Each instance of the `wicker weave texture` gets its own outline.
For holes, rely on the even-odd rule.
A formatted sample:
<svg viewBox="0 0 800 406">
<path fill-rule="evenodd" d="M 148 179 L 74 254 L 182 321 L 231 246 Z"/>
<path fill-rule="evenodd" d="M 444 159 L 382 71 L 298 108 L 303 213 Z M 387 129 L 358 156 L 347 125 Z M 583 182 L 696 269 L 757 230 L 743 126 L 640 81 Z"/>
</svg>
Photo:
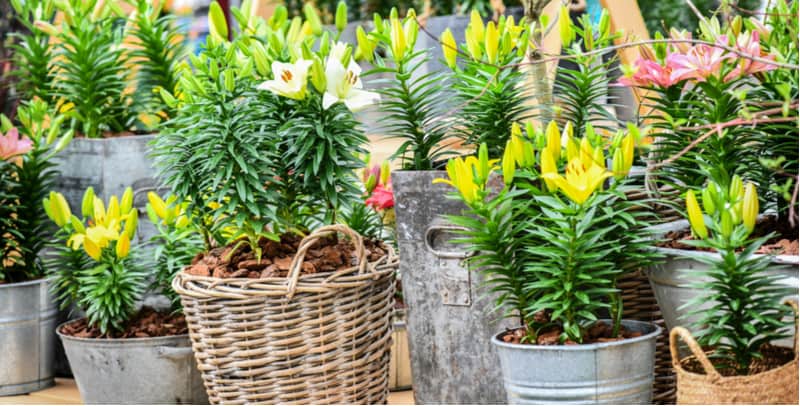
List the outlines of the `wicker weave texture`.
<svg viewBox="0 0 800 406">
<path fill-rule="evenodd" d="M 686 329 L 681 327 L 675 327 L 670 334 L 670 346 L 677 377 L 677 404 L 798 404 L 798 360 L 796 350 L 791 361 L 785 364 L 785 358 L 774 356 L 777 351 L 770 353 L 764 353 L 764 359 L 760 360 L 756 370 L 764 371 L 745 376 L 722 376 L 714 367 L 704 352 Z M 679 338 L 687 343 L 693 355 L 689 357 L 679 360 L 677 347 Z M 706 374 L 690 372 L 687 367 L 699 363 Z"/>
<path fill-rule="evenodd" d="M 676 391 L 675 376 L 669 349 L 669 339 L 667 330 L 655 297 L 647 277 L 640 269 L 626 274 L 619 278 L 618 287 L 621 291 L 623 306 L 623 319 L 651 322 L 662 328 L 663 332 L 656 340 L 656 352 L 654 369 L 653 404 L 674 404 Z"/>
<path fill-rule="evenodd" d="M 287 278 L 243 279 L 220 279 L 179 273 L 172 286 L 180 294 L 196 359 L 211 402 L 217 404 L 382 404 L 387 400 L 392 325 L 391 320 L 394 297 L 394 281 L 398 260 L 393 252 L 376 262 L 367 264 L 361 237 L 345 226 L 328 226 L 317 230 L 302 241 Z M 344 271 L 300 275 L 304 254 L 319 237 L 334 232 L 348 234 L 357 248 L 358 265 Z"/>
</svg>

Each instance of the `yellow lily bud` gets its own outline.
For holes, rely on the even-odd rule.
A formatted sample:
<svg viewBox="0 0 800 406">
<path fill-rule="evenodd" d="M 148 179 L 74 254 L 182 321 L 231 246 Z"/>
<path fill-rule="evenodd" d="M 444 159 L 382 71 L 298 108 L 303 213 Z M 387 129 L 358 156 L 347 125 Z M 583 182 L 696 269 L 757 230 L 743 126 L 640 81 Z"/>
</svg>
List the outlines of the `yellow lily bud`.
<svg viewBox="0 0 800 406">
<path fill-rule="evenodd" d="M 177 219 L 175 224 L 177 228 L 181 229 L 186 228 L 189 224 L 190 226 L 190 221 L 188 217 L 186 215 L 182 215 Z"/>
<path fill-rule="evenodd" d="M 391 173 L 389 161 L 385 161 L 381 164 L 380 171 L 380 179 L 382 184 L 385 185 L 389 182 L 390 175 Z"/>
<path fill-rule="evenodd" d="M 55 223 L 56 219 L 53 210 L 53 206 L 52 202 L 48 197 L 44 198 L 42 202 L 43 208 L 47 217 Z"/>
<path fill-rule="evenodd" d="M 502 165 L 503 179 L 506 186 L 510 186 L 513 182 L 515 170 L 515 159 L 511 140 L 509 140 L 506 145 L 506 146 L 502 160 Z"/>
<path fill-rule="evenodd" d="M 419 28 L 416 19 L 410 16 L 409 16 L 403 26 L 406 40 L 406 44 L 407 48 L 412 49 L 415 45 L 418 36 Z"/>
<path fill-rule="evenodd" d="M 733 221 L 731 213 L 727 210 L 723 210 L 720 214 L 720 231 L 723 237 L 728 238 L 731 234 L 733 230 Z"/>
<path fill-rule="evenodd" d="M 627 174 L 624 168 L 624 159 L 622 155 L 622 151 L 620 148 L 616 148 L 613 155 L 612 162 L 612 168 L 611 168 L 615 178 L 619 180 L 623 179 Z"/>
<path fill-rule="evenodd" d="M 322 32 L 322 24 L 318 14 L 314 8 L 311 3 L 305 3 L 303 10 L 306 22 L 308 22 L 312 33 L 315 35 L 320 35 Z"/>
<path fill-rule="evenodd" d="M 83 224 L 75 215 L 71 215 L 69 220 L 72 226 L 76 233 L 81 233 L 81 234 L 85 233 L 85 228 Z"/>
<path fill-rule="evenodd" d="M 465 30 L 465 37 L 467 45 L 467 49 L 472 57 L 477 60 L 481 59 L 482 55 L 482 50 L 480 45 L 476 37 L 477 37 L 471 29 L 470 27 Z"/>
<path fill-rule="evenodd" d="M 703 239 L 707 238 L 708 234 L 704 221 L 703 215 L 693 191 L 687 191 L 686 200 L 687 214 L 692 229 L 698 237 Z"/>
<path fill-rule="evenodd" d="M 116 243 L 115 249 L 116 257 L 122 259 L 128 256 L 130 248 L 130 240 L 127 234 L 122 234 Z"/>
<path fill-rule="evenodd" d="M 112 220 L 119 219 L 120 215 L 120 208 L 117 196 L 111 196 L 109 200 L 108 208 L 106 214 L 107 220 Z"/>
<path fill-rule="evenodd" d="M 286 42 L 291 44 L 297 43 L 301 38 L 303 26 L 302 18 L 295 16 L 291 21 L 289 28 L 286 34 Z"/>
<path fill-rule="evenodd" d="M 401 59 L 405 55 L 406 47 L 406 42 L 405 33 L 403 27 L 398 18 L 391 19 L 391 47 L 393 55 L 395 59 Z"/>
<path fill-rule="evenodd" d="M 534 146 L 532 142 L 526 141 L 521 140 L 522 146 L 523 158 L 523 162 L 519 164 L 522 167 L 529 168 L 534 166 L 536 162 L 535 161 L 535 155 Z M 548 152 L 542 151 L 546 154 Z"/>
<path fill-rule="evenodd" d="M 138 221 L 138 211 L 134 209 L 129 211 L 127 219 L 125 223 L 123 234 L 128 236 L 132 240 L 135 235 L 137 229 Z"/>
<path fill-rule="evenodd" d="M 752 232 L 754 228 L 759 210 L 759 204 L 757 192 L 754 184 L 748 182 L 745 187 L 742 205 L 742 221 L 748 231 Z"/>
<path fill-rule="evenodd" d="M 553 162 L 557 162 L 560 157 L 562 148 L 561 138 L 558 127 L 555 121 L 551 121 L 546 128 L 545 132 L 546 142 L 546 148 L 552 156 Z"/>
<path fill-rule="evenodd" d="M 743 181 L 739 175 L 734 175 L 731 180 L 729 191 L 729 201 L 734 202 L 738 200 L 743 197 L 744 190 L 743 185 Z"/>
<path fill-rule="evenodd" d="M 570 162 L 576 159 L 580 159 L 580 147 L 577 140 L 570 136 L 566 141 L 566 149 L 567 161 Z"/>
<path fill-rule="evenodd" d="M 484 39 L 484 26 L 483 21 L 481 16 L 477 10 L 472 10 L 470 17 L 470 22 L 467 28 L 471 28 L 472 32 L 475 36 L 475 38 Z"/>
<path fill-rule="evenodd" d="M 120 212 L 125 213 L 129 212 L 133 206 L 133 195 L 132 188 L 127 187 L 123 193 L 120 202 Z"/>
<path fill-rule="evenodd" d="M 571 44 L 574 39 L 575 35 L 570 17 L 568 8 L 566 6 L 562 6 L 560 10 L 558 22 L 560 35 L 561 39 L 562 47 L 566 48 Z"/>
<path fill-rule="evenodd" d="M 216 1 L 212 1 L 209 7 L 208 20 L 209 31 L 212 36 L 215 36 L 217 40 L 226 41 L 228 38 L 228 28 L 224 13 L 221 7 Z"/>
<path fill-rule="evenodd" d="M 167 210 L 166 203 L 162 200 L 160 196 L 153 192 L 148 192 L 148 198 L 149 202 L 155 213 L 161 220 L 165 219 L 167 215 Z"/>
<path fill-rule="evenodd" d="M 72 215 L 69 205 L 65 198 L 62 194 L 58 193 L 53 194 L 51 193 L 51 201 L 55 203 L 55 208 L 54 212 L 58 219 L 57 225 L 61 227 L 66 224 L 66 223 Z"/>
<path fill-rule="evenodd" d="M 84 238 L 83 243 L 84 249 L 88 256 L 97 261 L 99 261 L 101 256 L 101 249 L 95 242 L 88 238 Z"/>
<path fill-rule="evenodd" d="M 484 184 L 488 179 L 490 171 L 490 167 L 488 155 L 488 146 L 484 143 L 482 143 L 479 148 L 478 155 L 478 163 L 477 184 Z"/>
<path fill-rule="evenodd" d="M 623 168 L 626 176 L 633 164 L 635 147 L 635 139 L 633 134 L 629 133 L 623 138 L 621 145 L 622 152 L 623 158 Z"/>
<path fill-rule="evenodd" d="M 378 181 L 374 174 L 370 174 L 365 183 L 365 188 L 367 192 L 368 193 L 372 193 L 372 192 L 375 188 L 377 185 Z"/>
<path fill-rule="evenodd" d="M 579 154 L 581 162 L 583 163 L 584 167 L 588 167 L 592 165 L 594 156 L 594 149 L 587 137 L 583 137 L 580 142 L 580 150 Z"/>
<path fill-rule="evenodd" d="M 448 27 L 443 33 L 441 37 L 444 58 L 448 66 L 452 69 L 456 69 L 457 55 L 457 46 L 453 34 Z"/>
<path fill-rule="evenodd" d="M 490 63 L 497 63 L 499 40 L 499 34 L 497 29 L 494 23 L 490 21 L 487 26 L 485 32 L 485 49 L 487 57 Z"/>
</svg>

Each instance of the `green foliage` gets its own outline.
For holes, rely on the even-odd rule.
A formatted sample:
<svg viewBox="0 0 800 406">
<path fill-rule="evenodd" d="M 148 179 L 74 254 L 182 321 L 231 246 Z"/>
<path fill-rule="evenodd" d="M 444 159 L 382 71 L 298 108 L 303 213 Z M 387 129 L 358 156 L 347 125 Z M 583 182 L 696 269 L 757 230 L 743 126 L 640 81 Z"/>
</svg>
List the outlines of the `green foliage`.
<svg viewBox="0 0 800 406">
<path fill-rule="evenodd" d="M 97 327 L 103 334 L 124 330 L 126 321 L 138 311 L 137 303 L 142 297 L 146 289 L 146 283 L 147 273 L 137 268 L 134 260 L 128 257 L 121 260 L 96 263 L 89 267 L 80 270 L 77 279 L 78 283 L 77 292 L 79 299 L 76 304 L 84 311 L 90 325 Z"/>
<path fill-rule="evenodd" d="M 781 303 L 782 298 L 792 294 L 792 290 L 781 283 L 779 275 L 773 275 L 767 272 L 772 258 L 766 255 L 754 255 L 757 249 L 766 243 L 773 235 L 751 239 L 752 224 L 748 227 L 746 221 L 748 216 L 755 217 L 758 209 L 747 206 L 747 193 L 742 197 L 732 192 L 727 194 L 727 187 L 711 183 L 703 193 L 703 203 L 706 213 L 704 222 L 709 228 L 710 234 L 707 238 L 683 241 L 690 246 L 715 250 L 719 255 L 699 255 L 693 258 L 708 265 L 708 269 L 692 270 L 691 279 L 697 281 L 693 286 L 704 292 L 683 306 L 690 309 L 686 317 L 699 316 L 692 327 L 700 345 L 714 347 L 713 358 L 718 369 L 733 369 L 737 374 L 747 375 L 752 360 L 761 358 L 762 346 L 775 340 L 792 336 L 788 326 L 782 319 L 792 313 L 792 309 Z M 757 201 L 757 197 L 753 195 L 750 202 Z M 708 190 L 713 187 L 717 192 Z"/>
<path fill-rule="evenodd" d="M 377 39 L 387 57 L 383 59 L 378 52 L 374 57 L 375 68 L 366 74 L 390 74 L 392 78 L 376 83 L 382 86 L 378 90 L 382 97 L 380 112 L 384 114 L 382 131 L 403 142 L 392 157 L 400 159 L 401 167 L 408 170 L 433 170 L 434 163 L 446 157 L 447 152 L 442 144 L 447 138 L 447 130 L 442 119 L 442 98 L 446 96 L 442 91 L 444 78 L 441 72 L 433 71 L 423 74 L 415 75 L 419 68 L 426 65 L 430 60 L 429 50 L 409 51 L 400 56 L 394 56 L 391 52 L 391 40 L 387 21 L 384 26 L 372 31 L 369 35 Z"/>
<path fill-rule="evenodd" d="M 694 12 L 689 8 L 684 0 L 638 0 L 639 7 L 648 29 L 651 34 L 658 32 L 665 33 L 671 27 L 693 31 L 698 27 L 698 19 Z M 693 0 L 694 4 L 704 17 L 711 17 L 719 7 L 722 2 L 718 0 Z M 762 3 L 760 0 L 740 0 L 733 3 L 746 11 L 740 14 L 748 15 L 747 10 L 757 11 Z M 728 8 L 725 12 L 729 15 L 734 15 L 739 13 L 737 9 Z"/>
<path fill-rule="evenodd" d="M 72 125 L 81 133 L 90 138 L 102 137 L 104 132 L 120 133 L 131 127 L 135 118 L 134 113 L 130 107 L 132 100 L 126 92 L 126 81 L 128 57 L 120 46 L 122 32 L 115 26 L 115 22 L 110 19 L 91 21 L 87 15 L 78 15 L 74 26 L 63 25 L 58 37 L 62 44 L 55 52 L 56 59 L 54 65 L 59 72 L 59 79 L 55 85 L 55 95 L 73 106 L 66 113 L 72 120 Z"/>
<path fill-rule="evenodd" d="M 20 263 L 19 253 L 20 249 L 19 240 L 20 235 L 19 228 L 19 223 L 15 217 L 17 210 L 17 203 L 19 198 L 16 194 L 19 189 L 19 185 L 15 176 L 16 171 L 14 163 L 6 160 L 0 160 L 0 233 L 3 237 L 0 241 L 0 281 L 9 282 L 15 282 L 13 273 Z"/>
<path fill-rule="evenodd" d="M 41 2 L 29 1 L 15 3 L 18 21 L 29 33 L 12 33 L 12 38 L 15 40 L 11 47 L 14 51 L 13 58 L 15 69 L 12 73 L 18 80 L 15 86 L 22 99 L 32 99 L 36 97 L 51 104 L 55 102 L 53 91 L 55 74 L 52 62 L 54 56 L 49 34 L 34 25 L 34 21 L 41 20 L 50 21 L 55 13 L 55 7 L 52 1 L 46 0 Z"/>
<path fill-rule="evenodd" d="M 143 98 L 138 103 L 145 112 L 161 112 L 165 118 L 171 117 L 175 112 L 167 106 L 159 95 L 159 89 L 164 89 L 171 92 L 175 91 L 178 80 L 178 63 L 184 58 L 186 51 L 174 17 L 170 15 L 160 15 L 160 9 L 155 9 L 149 1 L 139 0 L 136 6 L 137 15 L 134 21 L 134 27 L 131 33 L 136 39 L 136 47 L 131 53 L 131 57 L 139 61 L 137 76 L 137 96 Z"/>
</svg>

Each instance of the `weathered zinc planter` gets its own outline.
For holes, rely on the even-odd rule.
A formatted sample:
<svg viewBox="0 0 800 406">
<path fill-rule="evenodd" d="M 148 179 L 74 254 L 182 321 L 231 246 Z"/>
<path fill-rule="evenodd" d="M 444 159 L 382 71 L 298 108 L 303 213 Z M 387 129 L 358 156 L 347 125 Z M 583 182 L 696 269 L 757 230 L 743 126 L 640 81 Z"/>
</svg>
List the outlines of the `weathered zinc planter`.
<svg viewBox="0 0 800 406">
<path fill-rule="evenodd" d="M 48 290 L 48 283 L 44 278 L 32 281 L 0 285 L 0 396 L 29 393 L 49 387 L 54 384 L 53 366 L 55 342 L 55 330 L 57 308 Z"/>
<path fill-rule="evenodd" d="M 495 347 L 490 344 L 492 335 L 504 327 L 511 327 L 510 322 L 498 322 L 492 311 L 493 307 L 492 298 L 479 292 L 480 274 L 472 272 L 463 265 L 463 260 L 470 254 L 451 242 L 453 227 L 445 221 L 444 215 L 458 214 L 465 208 L 461 202 L 446 197 L 451 189 L 445 185 L 432 183 L 433 179 L 446 177 L 445 171 L 393 171 L 392 176 L 397 224 L 397 233 L 404 300 L 407 306 L 406 315 L 411 360 L 412 378 L 416 404 L 460 403 L 465 404 L 493 404 L 506 402 Z"/>
<path fill-rule="evenodd" d="M 78 138 L 73 139 L 68 146 L 55 157 L 56 167 L 60 174 L 56 182 L 56 190 L 63 194 L 74 211 L 80 208 L 84 192 L 89 186 L 93 187 L 96 195 L 105 201 L 112 195 L 121 196 L 126 187 L 131 187 L 136 195 L 154 189 L 157 184 L 153 160 L 148 157 L 149 145 L 156 135 L 133 135 L 98 139 Z M 137 233 L 141 241 L 146 241 L 151 236 Z M 141 216 L 140 220 L 146 220 L 146 216 Z"/>
<path fill-rule="evenodd" d="M 646 271 L 667 327 L 671 329 L 677 326 L 689 326 L 697 317 L 686 317 L 690 309 L 684 309 L 682 306 L 704 292 L 700 289 L 690 286 L 706 279 L 698 277 L 693 277 L 692 274 L 707 269 L 708 265 L 696 259 L 703 257 L 718 257 L 717 253 L 680 249 L 656 247 L 653 248 L 664 255 L 664 260 L 659 264 L 650 267 Z M 778 255 L 773 258 L 771 267 L 765 272 L 769 274 L 781 276 L 780 283 L 793 290 L 795 294 L 785 298 L 797 300 L 798 283 L 800 256 Z M 658 226 L 654 229 L 664 233 L 677 230 L 688 229 L 689 223 L 685 219 Z M 791 347 L 793 342 L 790 338 L 775 344 Z"/>
<path fill-rule="evenodd" d="M 622 325 L 632 331 L 642 332 L 642 336 L 613 342 L 578 345 L 533 345 L 504 343 L 498 334 L 492 338 L 492 344 L 498 351 L 508 403 L 513 404 L 647 404 L 651 402 L 654 376 L 654 363 L 656 339 L 661 332 L 660 328 L 650 323 L 623 320 Z"/>
<path fill-rule="evenodd" d="M 80 338 L 61 334 L 61 324 L 57 331 L 63 343 L 83 402 L 90 404 L 166 404 L 208 404 L 208 400 L 201 377 L 196 365 L 188 335 L 147 338 L 112 339 Z"/>
</svg>

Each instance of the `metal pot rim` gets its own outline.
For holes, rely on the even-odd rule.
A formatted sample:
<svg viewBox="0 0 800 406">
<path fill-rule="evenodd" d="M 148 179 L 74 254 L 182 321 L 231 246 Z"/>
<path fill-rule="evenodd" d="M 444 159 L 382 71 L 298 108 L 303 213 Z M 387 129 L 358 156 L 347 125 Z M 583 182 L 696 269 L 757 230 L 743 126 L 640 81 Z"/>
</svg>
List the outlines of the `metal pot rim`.
<svg viewBox="0 0 800 406">
<path fill-rule="evenodd" d="M 137 344 L 152 345 L 156 345 L 170 343 L 179 339 L 189 339 L 189 334 L 173 335 L 168 336 L 137 338 L 88 338 L 76 337 L 64 334 L 60 332 L 61 328 L 65 325 L 85 318 L 78 318 L 60 324 L 56 329 L 56 334 L 63 340 L 86 343 L 95 344 L 133 345 Z"/>
<path fill-rule="evenodd" d="M 10 289 L 16 287 L 22 287 L 41 284 L 47 283 L 48 279 L 45 277 L 34 279 L 21 282 L 8 283 L 0 284 L 0 290 L 5 289 Z"/>
<path fill-rule="evenodd" d="M 148 133 L 146 134 L 133 134 L 121 136 L 108 137 L 100 138 L 95 138 L 77 137 L 73 139 L 75 140 L 90 142 L 113 142 L 113 140 L 123 140 L 139 138 L 155 138 L 158 133 Z"/>
<path fill-rule="evenodd" d="M 653 328 L 651 332 L 642 335 L 642 336 L 605 343 L 582 344 L 574 345 L 539 345 L 506 343 L 498 338 L 503 332 L 494 335 L 491 340 L 494 345 L 511 349 L 521 349 L 535 351 L 594 351 L 594 350 L 631 344 L 651 340 L 661 334 L 663 329 L 654 323 L 632 320 L 622 319 L 622 325 L 638 325 Z M 599 319 L 598 321 L 610 322 L 610 319 Z"/>
</svg>

